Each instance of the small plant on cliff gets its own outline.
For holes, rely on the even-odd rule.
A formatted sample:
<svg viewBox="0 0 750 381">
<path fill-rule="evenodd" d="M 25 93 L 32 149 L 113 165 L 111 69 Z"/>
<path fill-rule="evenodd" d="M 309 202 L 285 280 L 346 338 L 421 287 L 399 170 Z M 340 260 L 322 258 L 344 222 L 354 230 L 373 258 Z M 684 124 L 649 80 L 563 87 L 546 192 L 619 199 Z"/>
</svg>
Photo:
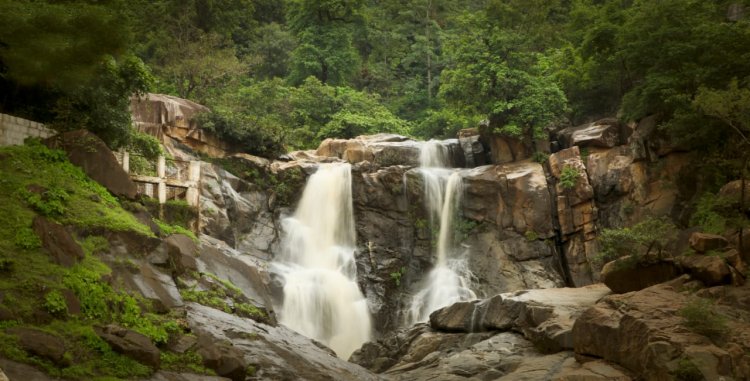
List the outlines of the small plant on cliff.
<svg viewBox="0 0 750 381">
<path fill-rule="evenodd" d="M 701 381 L 705 379 L 700 370 L 691 360 L 685 357 L 681 357 L 677 364 L 677 368 L 670 373 L 678 380 L 687 381 Z"/>
<path fill-rule="evenodd" d="M 393 272 L 389 274 L 395 283 L 398 288 L 401 284 L 401 280 L 402 276 L 406 273 L 406 267 L 402 267 L 397 271 Z"/>
<path fill-rule="evenodd" d="M 579 171 L 574 167 L 567 165 L 562 169 L 560 176 L 560 182 L 561 186 L 565 189 L 570 189 L 574 188 L 580 175 Z"/>
<path fill-rule="evenodd" d="M 715 306 L 713 302 L 707 299 L 701 298 L 697 298 L 687 303 L 679 312 L 680 316 L 684 319 L 683 324 L 692 331 L 705 336 L 711 339 L 718 339 L 724 336 L 728 330 L 726 317 L 715 310 Z"/>
<path fill-rule="evenodd" d="M 540 151 L 536 151 L 532 156 L 532 160 L 537 163 L 542 164 L 546 162 L 549 158 L 549 154 Z"/>
<path fill-rule="evenodd" d="M 633 226 L 617 229 L 603 229 L 599 237 L 599 242 L 601 246 L 601 250 L 597 259 L 601 262 L 608 262 L 627 255 L 631 255 L 631 259 L 636 262 L 639 258 L 653 254 L 662 257 L 667 246 L 673 242 L 676 237 L 676 228 L 670 221 L 665 218 L 648 218 Z"/>
</svg>

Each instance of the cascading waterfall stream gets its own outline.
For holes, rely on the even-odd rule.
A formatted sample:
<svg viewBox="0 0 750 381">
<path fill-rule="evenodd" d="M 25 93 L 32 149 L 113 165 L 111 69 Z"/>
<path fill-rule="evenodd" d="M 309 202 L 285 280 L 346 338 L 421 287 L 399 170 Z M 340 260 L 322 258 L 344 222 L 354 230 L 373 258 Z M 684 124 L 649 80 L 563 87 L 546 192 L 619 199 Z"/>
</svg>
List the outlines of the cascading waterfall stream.
<svg viewBox="0 0 750 381">
<path fill-rule="evenodd" d="M 454 234 L 454 218 L 457 206 L 459 205 L 462 186 L 460 174 L 448 168 L 445 147 L 437 141 L 428 141 L 422 146 L 420 156 L 420 170 L 424 183 L 426 205 L 432 227 L 439 222 L 439 231 L 437 241 L 437 258 L 434 267 L 430 272 L 422 289 L 414 296 L 409 311 L 408 324 L 427 321 L 431 312 L 457 302 L 475 299 L 476 295 L 469 287 L 471 274 L 463 254 L 455 245 L 452 239 Z"/>
<path fill-rule="evenodd" d="M 323 343 L 333 349 L 340 358 L 348 359 L 352 352 L 370 339 L 371 329 L 370 315 L 367 304 L 356 282 L 354 219 L 352 201 L 350 164 L 327 164 L 322 166 L 309 179 L 294 215 L 282 221 L 283 236 L 281 258 L 272 265 L 275 272 L 281 276 L 284 282 L 284 299 L 280 314 L 280 322 L 293 330 Z"/>
</svg>

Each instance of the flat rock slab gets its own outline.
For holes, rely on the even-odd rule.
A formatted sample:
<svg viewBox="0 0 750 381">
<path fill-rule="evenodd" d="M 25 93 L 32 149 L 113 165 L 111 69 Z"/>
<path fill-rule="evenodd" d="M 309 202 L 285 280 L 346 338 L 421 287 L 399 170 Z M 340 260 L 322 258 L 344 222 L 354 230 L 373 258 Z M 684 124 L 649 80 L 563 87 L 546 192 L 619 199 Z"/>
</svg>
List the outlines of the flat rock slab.
<svg viewBox="0 0 750 381">
<path fill-rule="evenodd" d="M 246 363 L 255 365 L 256 375 L 259 379 L 280 380 L 378 380 L 382 378 L 361 367 L 336 357 L 328 350 L 322 348 L 309 339 L 283 326 L 274 327 L 246 319 L 194 303 L 186 303 L 187 320 L 190 327 L 199 337 L 208 336 L 213 340 L 230 342 L 234 348 L 242 352 Z"/>
<path fill-rule="evenodd" d="M 437 330 L 469 332 L 483 330 L 511 330 L 522 333 L 525 337 L 535 343 L 538 349 L 553 352 L 573 348 L 572 328 L 576 318 L 603 297 L 612 293 L 603 283 L 579 288 L 560 288 L 527 290 L 503 294 L 481 301 L 457 303 L 433 313 L 430 318 L 431 326 Z"/>
</svg>

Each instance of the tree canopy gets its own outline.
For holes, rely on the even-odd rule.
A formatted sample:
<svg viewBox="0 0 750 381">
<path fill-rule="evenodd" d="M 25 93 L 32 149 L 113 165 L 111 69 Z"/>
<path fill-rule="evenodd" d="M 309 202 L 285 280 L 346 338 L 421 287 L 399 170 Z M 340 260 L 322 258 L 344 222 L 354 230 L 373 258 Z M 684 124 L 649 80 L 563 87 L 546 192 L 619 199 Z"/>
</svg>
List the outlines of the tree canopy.
<svg viewBox="0 0 750 381">
<path fill-rule="evenodd" d="M 626 122 L 657 114 L 662 127 L 685 144 L 717 152 L 724 138 L 736 132 L 737 123 L 746 123 L 740 93 L 748 91 L 750 71 L 750 0 L 703 0 L 474 0 L 457 2 L 445 0 L 252 0 L 149 0 L 61 1 L 0 0 L 0 109 L 65 128 L 89 127 L 115 146 L 127 140 L 127 95 L 149 90 L 186 97 L 209 106 L 215 113 L 207 123 L 246 151 L 273 156 L 286 149 L 309 148 L 328 136 L 347 137 L 359 134 L 388 131 L 424 138 L 453 137 L 460 128 L 476 127 L 481 120 L 488 120 L 493 133 L 512 135 L 529 141 L 544 137 L 547 127 L 587 121 L 616 114 Z"/>
</svg>

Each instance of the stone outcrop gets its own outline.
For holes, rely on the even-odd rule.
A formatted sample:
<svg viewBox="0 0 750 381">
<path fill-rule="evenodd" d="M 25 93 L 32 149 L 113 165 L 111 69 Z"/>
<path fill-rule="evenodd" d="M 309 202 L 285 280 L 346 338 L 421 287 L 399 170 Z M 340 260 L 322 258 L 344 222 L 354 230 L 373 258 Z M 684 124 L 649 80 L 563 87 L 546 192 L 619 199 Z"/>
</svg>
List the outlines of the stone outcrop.
<svg viewBox="0 0 750 381">
<path fill-rule="evenodd" d="M 564 147 L 570 147 L 574 146 L 585 147 L 593 147 L 612 148 L 620 145 L 624 143 L 632 132 L 628 127 L 623 125 L 616 118 L 606 118 L 591 123 L 573 127 L 566 128 L 558 132 L 558 139 Z"/>
<path fill-rule="evenodd" d="M 49 148 L 61 149 L 66 152 L 69 160 L 75 165 L 79 167 L 91 178 L 109 190 L 113 195 L 134 199 L 137 191 L 136 186 L 131 180 L 129 176 L 122 168 L 114 155 L 104 142 L 95 135 L 85 130 L 77 130 L 59 134 L 44 141 Z"/>
<path fill-rule="evenodd" d="M 470 332 L 491 330 L 514 331 L 523 334 L 526 339 L 534 343 L 536 349 L 551 352 L 573 349 L 572 328 L 576 318 L 600 299 L 611 292 L 606 286 L 600 284 L 577 288 L 558 288 L 525 290 L 502 294 L 480 301 L 458 303 L 434 312 L 430 317 L 430 324 L 433 329 L 444 331 L 463 332 Z"/>
<path fill-rule="evenodd" d="M 640 290 L 661 283 L 671 280 L 682 274 L 680 266 L 671 259 L 651 258 L 645 259 L 641 258 L 635 259 L 630 256 L 626 256 L 605 264 L 601 272 L 601 281 L 615 293 L 625 293 Z"/>
<path fill-rule="evenodd" d="M 30 354 L 50 361 L 58 365 L 64 366 L 69 365 L 70 361 L 65 355 L 66 351 L 65 342 L 59 337 L 49 333 L 39 330 L 19 327 L 6 330 L 8 333 L 17 337 L 20 347 Z"/>
<path fill-rule="evenodd" d="M 598 270 L 592 267 L 597 250 L 596 235 L 596 221 L 597 213 L 594 201 L 594 192 L 586 173 L 586 167 L 581 159 L 579 147 L 575 146 L 550 155 L 549 162 L 550 171 L 555 180 L 556 208 L 557 216 L 563 243 L 563 250 L 571 285 L 580 286 L 591 284 L 598 279 Z"/>
<path fill-rule="evenodd" d="M 160 363 L 160 351 L 146 336 L 131 330 L 114 325 L 109 325 L 102 327 L 96 327 L 95 332 L 115 351 L 142 363 L 154 367 L 158 367 Z"/>
<path fill-rule="evenodd" d="M 572 348 L 571 329 L 575 318 L 610 291 L 604 286 L 592 286 L 581 289 L 531 290 L 502 295 L 480 302 L 459 303 L 434 313 L 431 317 L 432 328 L 422 324 L 394 332 L 374 342 L 367 343 L 351 356 L 351 361 L 393 380 L 455 380 L 468 379 L 517 380 L 632 380 L 628 372 L 617 366 L 600 360 L 589 359 L 579 363 L 572 351 L 561 348 Z M 553 336 L 565 345 L 545 348 L 537 334 Z M 435 329 L 439 327 L 449 327 L 450 332 Z M 540 353 L 540 349 L 557 353 Z M 478 326 L 483 332 L 475 332 Z M 529 340 L 526 335 L 535 339 Z"/>
<path fill-rule="evenodd" d="M 690 235 L 689 244 L 692 249 L 699 253 L 705 253 L 717 250 L 725 249 L 729 244 L 728 240 L 724 237 L 719 235 L 695 232 Z"/>
<path fill-rule="evenodd" d="M 679 292 L 688 278 L 679 278 L 672 282 L 653 286 L 637 292 L 608 296 L 580 316 L 573 327 L 573 341 L 576 353 L 592 356 L 619 364 L 646 380 L 656 380 L 673 379 L 674 375 L 686 370 L 685 363 L 692 364 L 699 377 L 711 380 L 726 379 L 744 379 L 748 377 L 750 358 L 747 354 L 750 334 L 750 326 L 743 316 L 747 315 L 747 305 L 730 297 L 723 299 L 719 296 L 715 311 L 699 310 L 705 316 L 693 316 L 693 319 L 703 320 L 708 319 L 708 315 L 717 312 L 734 317 L 728 320 L 727 327 L 733 333 L 722 340 L 713 342 L 708 338 L 685 327 L 685 319 L 680 316 L 680 310 L 693 299 L 684 292 Z M 706 289 L 697 293 L 697 296 L 739 295 L 748 291 L 745 285 L 745 289 L 729 288 Z M 726 314 L 729 308 L 735 308 L 731 314 Z"/>
<path fill-rule="evenodd" d="M 388 134 L 378 134 L 369 136 L 362 136 L 352 139 L 327 139 L 323 141 L 315 153 L 318 156 L 338 158 L 350 163 L 355 163 L 367 161 L 377 166 L 384 167 L 395 165 L 419 166 L 420 147 L 421 143 L 400 135 Z M 457 140 L 448 140 L 443 142 L 447 149 L 450 163 L 455 167 L 463 167 L 465 162 L 464 152 Z"/>
<path fill-rule="evenodd" d="M 132 96 L 130 106 L 132 118 L 135 126 L 138 130 L 156 137 L 173 150 L 175 143 L 183 144 L 198 152 L 214 157 L 223 157 L 232 151 L 231 145 L 220 140 L 210 132 L 200 129 L 195 120 L 196 116 L 201 113 L 211 112 L 208 108 L 192 101 L 168 95 L 149 93 L 142 97 Z"/>
<path fill-rule="evenodd" d="M 51 221 L 41 215 L 34 218 L 32 227 L 37 236 L 41 238 L 42 247 L 46 249 L 54 263 L 66 267 L 70 267 L 84 258 L 84 254 L 83 250 L 70 233 L 64 226 Z"/>
<path fill-rule="evenodd" d="M 360 366 L 352 364 L 333 356 L 329 350 L 321 349 L 310 340 L 282 326 L 275 327 L 245 319 L 194 303 L 188 303 L 186 320 L 190 327 L 199 337 L 206 337 L 215 342 L 231 342 L 233 350 L 225 350 L 233 354 L 234 361 L 242 361 L 246 364 L 252 364 L 255 369 L 255 377 L 259 379 L 288 380 L 321 380 L 325 379 L 358 380 L 375 380 L 379 378 Z M 217 350 L 220 358 L 222 350 Z M 241 353 L 241 358 L 235 356 Z"/>
</svg>

